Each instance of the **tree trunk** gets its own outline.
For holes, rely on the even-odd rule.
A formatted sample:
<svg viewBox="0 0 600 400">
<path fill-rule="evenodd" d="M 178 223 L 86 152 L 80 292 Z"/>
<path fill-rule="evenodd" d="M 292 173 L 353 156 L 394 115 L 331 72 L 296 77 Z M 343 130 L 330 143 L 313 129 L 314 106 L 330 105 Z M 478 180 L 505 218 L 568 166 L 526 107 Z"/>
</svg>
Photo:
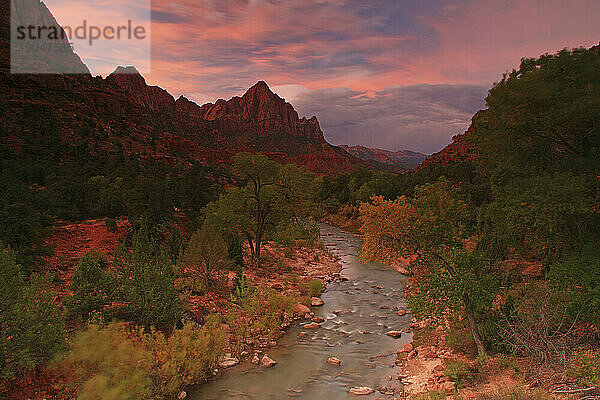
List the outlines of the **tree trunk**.
<svg viewBox="0 0 600 400">
<path fill-rule="evenodd" d="M 469 322 L 471 332 L 479 355 L 487 354 L 486 348 L 480 335 L 474 315 L 470 307 L 470 303 L 465 299 L 465 311 L 467 318 Z"/>
<path fill-rule="evenodd" d="M 258 262 L 260 258 L 261 248 L 262 237 L 261 236 L 257 236 L 255 239 L 255 250 L 254 252 L 257 263 Z"/>
</svg>

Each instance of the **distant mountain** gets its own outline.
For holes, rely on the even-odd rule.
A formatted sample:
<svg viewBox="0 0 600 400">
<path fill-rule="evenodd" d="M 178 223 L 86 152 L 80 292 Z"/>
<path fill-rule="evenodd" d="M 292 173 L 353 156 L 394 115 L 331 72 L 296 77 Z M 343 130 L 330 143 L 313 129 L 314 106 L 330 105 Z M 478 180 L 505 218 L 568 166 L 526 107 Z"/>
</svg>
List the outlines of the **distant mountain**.
<svg viewBox="0 0 600 400">
<path fill-rule="evenodd" d="M 392 151 L 374 148 L 370 148 L 358 145 L 354 146 L 340 145 L 340 147 L 352 155 L 364 161 L 371 162 L 375 162 L 387 166 L 397 167 L 403 170 L 409 170 L 415 168 L 427 158 L 427 155 L 422 153 L 406 150 Z"/>
</svg>

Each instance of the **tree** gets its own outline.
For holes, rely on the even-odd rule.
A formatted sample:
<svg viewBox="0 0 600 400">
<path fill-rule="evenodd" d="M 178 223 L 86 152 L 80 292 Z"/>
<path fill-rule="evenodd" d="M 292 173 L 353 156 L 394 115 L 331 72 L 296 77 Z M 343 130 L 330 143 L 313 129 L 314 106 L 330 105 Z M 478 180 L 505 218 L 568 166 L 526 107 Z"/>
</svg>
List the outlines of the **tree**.
<svg viewBox="0 0 600 400">
<path fill-rule="evenodd" d="M 223 270 L 231 266 L 231 262 L 228 256 L 228 249 L 226 244 L 221 235 L 212 227 L 206 223 L 201 228 L 193 234 L 185 250 L 183 258 L 183 262 L 188 273 L 195 281 L 200 280 L 205 288 L 215 288 L 218 284 L 219 278 Z"/>
<path fill-rule="evenodd" d="M 86 321 L 92 312 L 104 312 L 104 308 L 110 304 L 114 298 L 114 292 L 117 286 L 113 276 L 108 271 L 108 263 L 105 257 L 100 253 L 90 252 L 83 256 L 79 261 L 71 279 L 70 289 L 73 293 L 73 295 L 64 299 L 64 304 L 68 317 Z"/>
<path fill-rule="evenodd" d="M 8 249 L 0 248 L 0 379 L 5 379 L 20 376 L 27 371 L 47 360 L 64 347 L 63 319 L 54 301 L 53 294 L 48 288 L 48 280 L 40 276 L 32 276 L 29 282 L 25 281 L 22 272 L 22 267 L 15 262 L 15 253 Z"/>
<path fill-rule="evenodd" d="M 400 197 L 395 200 L 387 200 L 382 197 L 373 197 L 370 203 L 363 203 L 360 209 L 361 231 L 365 237 L 361 255 L 365 259 L 383 262 L 392 262 L 403 256 L 418 256 L 412 265 L 417 287 L 411 299 L 415 312 L 435 316 L 448 309 L 456 312 L 462 310 L 467 318 L 478 351 L 481 355 L 487 351 L 477 325 L 476 314 L 490 308 L 497 286 L 490 264 L 468 244 L 474 232 L 474 208 L 462 200 L 456 188 L 442 180 L 435 183 L 417 187 L 413 197 Z"/>
<path fill-rule="evenodd" d="M 184 303 L 175 287 L 175 274 L 170 258 L 165 251 L 147 229 L 139 229 L 134 236 L 132 249 L 120 249 L 113 261 L 115 278 L 118 288 L 115 292 L 114 297 L 120 307 L 114 310 L 115 315 L 119 318 L 146 326 L 154 326 L 162 328 L 170 328 L 183 318 L 185 311 Z"/>
<path fill-rule="evenodd" d="M 264 239 L 275 232 L 280 222 L 292 220 L 297 224 L 302 224 L 302 215 L 306 206 L 306 195 L 312 175 L 304 170 L 291 165 L 282 166 L 261 154 L 239 153 L 234 158 L 233 167 L 238 183 L 236 187 L 231 187 L 215 202 L 208 205 L 205 211 L 206 217 L 210 222 L 233 235 L 241 234 L 248 241 L 253 261 L 259 261 L 261 253 L 261 246 Z"/>
</svg>

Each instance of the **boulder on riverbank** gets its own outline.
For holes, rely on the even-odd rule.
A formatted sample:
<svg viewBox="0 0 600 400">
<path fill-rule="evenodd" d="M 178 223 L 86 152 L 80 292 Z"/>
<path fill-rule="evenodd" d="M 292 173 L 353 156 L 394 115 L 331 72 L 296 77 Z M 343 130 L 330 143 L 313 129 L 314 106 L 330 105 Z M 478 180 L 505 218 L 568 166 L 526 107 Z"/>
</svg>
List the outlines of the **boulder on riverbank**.
<svg viewBox="0 0 600 400">
<path fill-rule="evenodd" d="M 265 367 L 271 367 L 277 364 L 277 362 L 275 361 L 267 355 L 263 355 L 262 359 L 261 360 L 261 364 Z"/>
<path fill-rule="evenodd" d="M 324 304 L 323 300 L 317 297 L 311 297 L 311 306 L 323 306 Z"/>
</svg>

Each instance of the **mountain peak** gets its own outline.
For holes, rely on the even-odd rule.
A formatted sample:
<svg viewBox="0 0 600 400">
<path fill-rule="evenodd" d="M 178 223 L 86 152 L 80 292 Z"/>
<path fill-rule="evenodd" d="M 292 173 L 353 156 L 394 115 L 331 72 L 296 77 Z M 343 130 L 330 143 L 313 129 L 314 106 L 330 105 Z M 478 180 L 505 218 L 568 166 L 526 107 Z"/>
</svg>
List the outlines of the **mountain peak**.
<svg viewBox="0 0 600 400">
<path fill-rule="evenodd" d="M 272 98 L 274 97 L 278 97 L 270 88 L 265 81 L 260 80 L 255 84 L 247 90 L 243 97 L 252 96 L 264 97 L 268 97 Z"/>
</svg>

